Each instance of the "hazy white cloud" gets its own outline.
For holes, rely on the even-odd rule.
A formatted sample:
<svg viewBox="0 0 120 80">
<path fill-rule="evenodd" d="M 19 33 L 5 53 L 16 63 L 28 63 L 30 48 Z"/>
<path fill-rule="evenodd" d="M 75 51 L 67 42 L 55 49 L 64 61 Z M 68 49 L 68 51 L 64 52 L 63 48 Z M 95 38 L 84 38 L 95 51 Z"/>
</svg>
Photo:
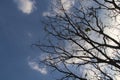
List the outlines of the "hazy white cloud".
<svg viewBox="0 0 120 80">
<path fill-rule="evenodd" d="M 69 10 L 72 6 L 73 4 L 74 6 L 75 0 L 61 0 L 62 3 L 64 8 L 67 10 Z"/>
<path fill-rule="evenodd" d="M 119 22 L 113 22 L 109 21 L 109 18 L 105 18 L 106 14 L 104 17 L 103 15 L 107 12 L 102 12 L 98 15 L 101 15 L 102 20 L 105 20 L 102 22 L 110 26 L 110 25 L 114 25 L 111 27 L 106 27 L 104 31 L 104 33 L 108 34 L 110 36 L 116 40 L 120 42 L 120 27 L 116 25 L 119 25 L 120 21 L 120 16 L 118 16 L 117 21 Z M 65 8 L 65 10 L 69 11 L 71 8 L 73 4 L 74 6 L 75 0 L 61 0 L 62 3 L 64 8 Z M 91 72 L 93 71 L 87 71 L 90 69 L 94 69 L 92 70 L 96 71 L 97 74 L 101 74 L 92 67 L 90 66 L 92 65 L 85 65 L 87 66 L 83 66 L 88 69 L 83 69 L 82 67 L 83 73 L 89 72 L 87 73 L 89 73 L 91 74 L 87 77 L 89 78 L 93 78 L 91 77 L 95 74 Z M 72 62 L 77 63 L 83 62 L 79 59 L 73 58 L 66 61 L 69 63 L 74 63 Z M 80 49 L 78 48 L 80 47 L 76 48 L 76 45 L 71 46 L 69 42 L 67 45 L 66 43 L 66 50 L 69 50 L 67 51 L 74 49 L 72 48 L 78 49 Z M 100 40 L 103 40 L 99 36 L 99 38 L 96 37 L 94 33 L 92 35 L 92 39 L 96 40 L 94 41 L 103 42 Z M 109 70 L 108 66 L 103 66 L 105 64 L 100 65 L 104 67 L 102 67 L 103 70 L 107 69 L 106 70 L 111 71 L 107 73 L 110 73 L 112 76 L 112 73 L 116 73 L 116 72 Z M 114 51 L 110 49 L 106 49 L 108 53 L 108 56 L 113 57 L 115 57 L 115 55 L 112 55 Z M 53 7 L 53 11 L 57 13 L 61 13 L 59 7 L 58 9 L 58 5 L 56 10 L 56 7 Z M 54 15 L 50 13 L 52 12 L 47 11 L 49 12 L 45 12 L 44 11 L 43 16 L 50 16 Z M 85 4 L 85 6 L 91 6 L 93 3 L 88 0 L 88 2 L 82 4 Z M 119 80 L 120 78 L 120 76 L 116 75 L 114 75 L 117 79 L 115 80 Z M 116 44 L 110 41 L 107 43 L 114 45 Z M 54 4 L 56 5 L 56 2 L 53 1 L 57 1 L 56 0 L 52 0 Z M 86 44 L 87 47 L 91 47 L 90 45 Z M 99 55 L 101 58 L 105 58 L 103 56 Z M 76 55 L 80 56 L 81 55 L 75 54 Z M 96 80 L 98 79 L 93 79 Z M 89 5 L 88 3 L 89 1 Z M 114 26 L 116 27 L 113 27 Z"/>
<path fill-rule="evenodd" d="M 43 12 L 43 14 L 41 15 L 46 16 L 51 16 L 53 15 L 49 12 Z"/>
<path fill-rule="evenodd" d="M 45 66 L 44 67 L 40 67 L 38 63 L 33 61 L 29 61 L 28 63 L 29 65 L 32 69 L 37 71 L 41 73 L 42 74 L 47 74 L 47 70 Z"/>
<path fill-rule="evenodd" d="M 47 11 L 47 12 L 43 12 L 43 16 L 54 16 L 54 14 L 63 14 L 63 11 L 61 10 L 61 6 L 59 5 L 59 0 L 51 0 L 51 5 L 50 6 L 52 6 L 52 10 L 50 9 L 50 11 Z M 75 4 L 75 0 L 61 0 L 61 2 L 63 6 L 66 11 L 69 11 L 71 8 Z M 56 6 L 58 6 L 56 7 Z M 49 7 L 48 8 L 49 8 Z M 51 8 L 51 7 L 50 7 Z"/>
<path fill-rule="evenodd" d="M 28 14 L 32 13 L 36 8 L 35 5 L 35 0 L 15 0 L 13 1 L 17 4 L 19 11 L 20 9 L 23 13 Z"/>
</svg>

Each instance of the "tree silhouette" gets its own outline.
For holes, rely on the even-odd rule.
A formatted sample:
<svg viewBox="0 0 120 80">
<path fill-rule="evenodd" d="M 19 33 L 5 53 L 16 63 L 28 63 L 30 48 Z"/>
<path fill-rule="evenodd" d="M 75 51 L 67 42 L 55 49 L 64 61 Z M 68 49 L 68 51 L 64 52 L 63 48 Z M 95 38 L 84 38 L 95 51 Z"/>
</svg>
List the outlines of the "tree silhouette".
<svg viewBox="0 0 120 80">
<path fill-rule="evenodd" d="M 54 6 L 57 10 L 58 11 L 53 10 L 51 11 L 51 15 L 47 15 L 44 22 L 45 30 L 48 34 L 47 43 L 40 43 L 34 44 L 38 47 L 44 52 L 48 54 L 41 62 L 48 66 L 53 68 L 53 69 L 58 71 L 64 75 L 64 76 L 59 79 L 60 80 L 119 80 L 120 78 L 120 36 L 119 31 L 120 33 L 119 21 L 119 17 L 120 9 L 119 5 L 120 1 L 118 0 L 75 0 L 76 2 L 71 7 L 68 11 L 67 9 L 66 11 L 65 4 L 60 1 L 62 0 L 56 0 L 56 4 Z"/>
</svg>

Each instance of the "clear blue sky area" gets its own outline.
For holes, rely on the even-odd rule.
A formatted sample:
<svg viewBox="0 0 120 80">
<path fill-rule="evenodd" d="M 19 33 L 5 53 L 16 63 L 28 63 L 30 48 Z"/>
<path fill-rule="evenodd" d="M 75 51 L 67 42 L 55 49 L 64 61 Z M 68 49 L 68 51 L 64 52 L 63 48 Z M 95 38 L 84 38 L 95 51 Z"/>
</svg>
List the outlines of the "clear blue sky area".
<svg viewBox="0 0 120 80">
<path fill-rule="evenodd" d="M 37 9 L 31 13 L 30 14 L 26 14 L 19 10 L 15 2 L 15 0 L 0 0 L 0 80 L 52 80 L 49 75 L 43 75 L 36 71 L 35 71 L 29 67 L 27 58 L 29 57 L 33 57 L 33 58 L 39 55 L 40 55 L 40 51 L 34 48 L 32 48 L 29 46 L 33 43 L 34 43 L 39 40 L 42 40 L 44 36 L 44 34 L 40 20 L 43 19 L 42 13 L 47 10 L 49 2 L 46 0 L 36 0 L 36 5 Z M 28 1 L 30 0 L 25 0 Z"/>
</svg>

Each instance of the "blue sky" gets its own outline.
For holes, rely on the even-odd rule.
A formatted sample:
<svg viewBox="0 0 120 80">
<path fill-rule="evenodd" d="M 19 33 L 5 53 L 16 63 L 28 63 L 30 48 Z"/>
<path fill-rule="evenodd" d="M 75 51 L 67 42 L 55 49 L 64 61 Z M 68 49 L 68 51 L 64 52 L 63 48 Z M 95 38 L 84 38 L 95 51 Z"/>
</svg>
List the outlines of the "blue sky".
<svg viewBox="0 0 120 80">
<path fill-rule="evenodd" d="M 45 15 L 54 15 L 49 12 L 49 7 L 50 1 L 53 1 L 53 5 L 55 0 L 0 0 L 0 80 L 54 80 L 57 76 L 61 76 L 57 73 L 50 73 L 48 68 L 45 67 L 47 66 L 39 65 L 34 60 L 40 57 L 40 55 L 43 55 L 43 57 L 45 53 L 40 52 L 40 50 L 39 49 L 35 47 L 31 47 L 31 44 L 35 43 L 40 40 L 41 41 L 45 43 L 46 43 L 44 39 L 45 39 L 45 32 L 43 31 L 43 27 L 45 27 L 41 24 L 41 20 L 43 20 Z M 76 5 L 75 0 L 61 0 L 64 7 L 65 10 L 66 8 L 66 11 L 70 11 L 72 5 Z M 114 35 L 110 33 L 113 33 L 119 34 L 119 31 L 114 30 L 114 33 L 113 30 L 114 29 L 106 29 L 106 33 L 111 36 L 115 36 Z M 59 9 L 55 8 L 54 7 L 53 11 L 58 14 L 62 14 Z M 67 47 L 70 47 L 68 44 Z M 115 37 L 114 37 L 115 39 L 117 38 Z"/>
<path fill-rule="evenodd" d="M 0 45 L 0 80 L 50 80 L 50 76 L 52 78 L 51 76 L 42 74 L 40 72 L 29 66 L 28 62 L 28 58 L 35 58 L 35 57 L 40 55 L 40 51 L 36 48 L 32 48 L 30 47 L 31 45 L 39 40 L 43 40 L 44 38 L 43 26 L 41 25 L 40 20 L 44 19 L 43 18 L 43 12 L 47 11 L 49 3 L 48 0 L 0 0 Z"/>
</svg>

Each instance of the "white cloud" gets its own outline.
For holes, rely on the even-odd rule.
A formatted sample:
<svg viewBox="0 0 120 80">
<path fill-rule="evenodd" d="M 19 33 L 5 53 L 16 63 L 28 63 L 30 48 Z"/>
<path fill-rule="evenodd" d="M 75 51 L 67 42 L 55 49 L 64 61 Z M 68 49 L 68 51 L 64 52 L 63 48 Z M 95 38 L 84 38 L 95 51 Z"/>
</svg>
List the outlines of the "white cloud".
<svg viewBox="0 0 120 80">
<path fill-rule="evenodd" d="M 43 12 L 43 16 L 54 16 L 54 14 L 63 14 L 63 11 L 61 10 L 61 5 L 59 5 L 59 0 L 51 0 L 51 5 L 50 6 L 52 6 L 52 10 L 50 9 L 50 11 L 47 11 L 47 12 Z M 71 9 L 71 7 L 75 4 L 75 0 L 61 0 L 61 2 L 65 10 L 69 12 L 70 9 Z M 49 8 L 49 7 L 48 7 Z M 50 8 L 51 8 L 51 7 Z"/>
<path fill-rule="evenodd" d="M 43 14 L 41 15 L 46 16 L 51 16 L 53 15 L 49 12 L 43 12 Z"/>
<path fill-rule="evenodd" d="M 120 27 L 116 25 L 119 25 L 120 22 L 119 20 L 120 20 L 120 16 L 119 15 L 117 20 L 118 22 L 115 21 L 115 22 L 111 22 L 111 21 L 110 22 L 108 18 L 105 18 L 106 15 L 104 16 L 103 15 L 106 14 L 103 12 L 100 13 L 102 20 L 105 20 L 102 22 L 110 26 L 111 25 L 115 26 L 115 27 L 107 27 L 105 28 L 104 33 L 108 34 L 110 36 L 116 40 L 120 42 Z M 69 11 L 71 9 L 72 5 L 74 5 L 74 2 L 75 0 L 61 0 L 62 3 L 65 10 Z M 92 78 L 93 75 L 94 75 L 94 73 L 92 73 L 92 71 L 88 71 L 89 69 L 93 69 L 94 71 L 96 71 L 97 74 L 99 74 L 99 71 L 95 70 L 96 69 L 90 66 L 90 65 L 86 65 L 86 66 L 84 66 L 85 68 L 89 68 L 85 70 L 85 69 L 82 68 L 83 71 L 84 71 L 85 74 L 86 72 L 90 73 L 90 75 L 88 76 L 88 78 Z M 81 60 L 75 58 L 67 60 L 68 63 L 71 63 L 74 62 L 74 63 L 79 63 L 82 62 Z M 66 50 L 70 51 L 69 50 L 72 50 L 73 48 L 79 49 L 79 48 L 76 48 L 76 45 L 73 45 L 73 47 L 70 45 L 70 43 L 67 44 L 66 46 Z M 115 55 L 112 55 L 113 54 L 113 52 L 116 52 L 114 50 L 111 50 L 111 49 L 106 49 L 108 53 L 108 56 L 110 56 L 110 57 L 115 57 Z M 110 73 L 112 75 L 112 73 L 115 73 L 116 74 L 116 72 L 114 72 L 114 71 L 110 70 L 109 69 L 108 66 L 103 66 L 104 64 L 100 65 L 103 66 L 102 68 L 103 70 L 106 68 L 106 70 L 110 71 L 110 72 L 107 72 Z M 52 10 L 57 13 L 61 13 L 60 10 L 57 5 L 57 10 L 56 7 L 53 7 L 53 9 Z M 48 12 L 45 12 L 43 13 L 43 16 L 52 16 L 53 14 L 51 14 L 51 12 L 48 11 Z M 91 38 L 94 39 L 95 41 L 101 42 L 101 39 L 99 38 L 96 39 L 96 37 L 94 33 L 92 34 L 93 37 Z M 88 0 L 89 4 L 87 2 L 83 4 L 88 4 L 84 6 L 89 6 L 93 4 L 92 2 L 89 1 Z M 119 80 L 120 79 L 120 76 L 117 76 L 120 75 L 118 74 L 118 75 L 114 75 L 117 78 L 116 80 Z M 110 41 L 109 44 L 116 45 L 114 43 Z M 56 2 L 53 1 L 56 1 L 56 0 L 52 0 L 53 2 L 56 5 Z M 103 56 L 101 56 L 101 54 L 100 54 L 101 58 L 104 58 Z M 90 47 L 89 45 L 86 46 Z M 97 79 L 94 79 L 94 80 L 97 80 Z M 75 55 L 77 55 L 76 53 Z M 79 54 L 78 56 L 80 56 Z M 110 73 L 111 71 L 112 73 Z M 84 1 L 83 1 L 84 2 Z M 116 23 L 117 23 L 117 24 Z"/>
<path fill-rule="evenodd" d="M 17 4 L 19 11 L 20 9 L 23 13 L 28 14 L 32 13 L 36 8 L 35 5 L 35 0 L 15 0 L 13 1 Z"/>
<path fill-rule="evenodd" d="M 66 9 L 64 10 L 69 10 L 75 2 L 75 0 L 61 0 L 62 3 L 64 8 Z"/>
<path fill-rule="evenodd" d="M 55 8 L 53 10 L 57 8 L 58 10 L 60 6 L 61 8 L 60 1 L 62 2 L 61 3 L 66 11 L 70 10 L 70 8 L 74 5 L 75 1 L 75 0 L 51 0 L 52 6 L 52 8 Z"/>
<path fill-rule="evenodd" d="M 42 74 L 47 74 L 47 70 L 45 66 L 41 68 L 38 63 L 33 61 L 29 61 L 28 63 L 30 67 L 34 70 L 35 70 L 39 72 Z"/>
</svg>

